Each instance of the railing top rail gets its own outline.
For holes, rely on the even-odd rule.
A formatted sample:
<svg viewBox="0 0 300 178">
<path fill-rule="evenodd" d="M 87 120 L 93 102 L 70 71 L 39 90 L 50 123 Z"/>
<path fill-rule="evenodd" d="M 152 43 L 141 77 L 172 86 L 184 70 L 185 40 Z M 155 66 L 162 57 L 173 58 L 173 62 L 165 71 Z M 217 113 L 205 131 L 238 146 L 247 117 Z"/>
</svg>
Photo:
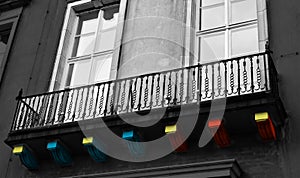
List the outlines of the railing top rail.
<svg viewBox="0 0 300 178">
<path fill-rule="evenodd" d="M 98 83 L 87 85 L 81 86 L 79 87 L 67 88 L 63 90 L 60 90 L 38 94 L 19 97 L 17 97 L 17 100 L 25 99 L 35 97 L 46 95 L 50 95 L 58 93 L 65 92 L 73 90 L 78 90 L 84 88 L 88 88 L 88 87 L 104 85 L 112 83 L 116 83 L 121 81 L 130 80 L 137 78 L 143 78 L 148 76 L 152 76 L 169 73 L 171 72 L 180 71 L 185 69 L 189 69 L 203 66 L 207 66 L 216 64 L 220 63 L 224 63 L 232 61 L 234 61 L 247 58 L 252 58 L 252 57 L 264 55 L 269 54 L 269 52 L 265 51 L 267 52 L 256 53 L 254 54 L 241 56 L 233 58 L 216 61 L 207 63 L 200 63 L 195 65 L 184 67 L 173 69 L 158 72 L 154 72 L 147 74 L 141 74 L 143 75 L 129 77 L 112 80 L 105 82 Z"/>
</svg>

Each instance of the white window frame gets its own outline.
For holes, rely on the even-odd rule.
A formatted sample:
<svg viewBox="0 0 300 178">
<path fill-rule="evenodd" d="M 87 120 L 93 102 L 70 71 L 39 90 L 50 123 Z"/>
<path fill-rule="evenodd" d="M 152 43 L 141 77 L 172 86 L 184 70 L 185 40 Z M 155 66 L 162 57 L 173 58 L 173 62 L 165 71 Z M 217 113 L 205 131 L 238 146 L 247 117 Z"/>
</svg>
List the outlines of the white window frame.
<svg viewBox="0 0 300 178">
<path fill-rule="evenodd" d="M 72 57 L 73 45 L 74 45 L 75 35 L 77 28 L 69 27 L 72 25 L 77 26 L 79 21 L 76 13 L 73 8 L 76 6 L 86 3 L 92 3 L 92 0 L 83 0 L 79 1 L 76 1 L 68 4 L 65 16 L 64 24 L 62 29 L 61 36 L 58 48 L 51 80 L 49 88 L 49 91 L 61 90 L 67 88 L 66 84 L 67 76 L 68 69 L 67 60 L 70 59 L 74 61 L 89 57 L 89 56 L 85 55 L 80 57 Z M 119 6 L 119 10 L 118 25 L 116 31 L 114 45 L 114 50 L 104 51 L 106 52 L 96 53 L 90 57 L 94 57 L 102 55 L 112 54 L 112 59 L 110 75 L 109 80 L 116 79 L 116 74 L 119 57 L 121 40 L 123 35 L 123 29 L 127 4 L 127 0 L 120 0 Z M 63 65 L 63 71 L 59 71 L 62 66 Z M 61 63 L 62 60 L 65 61 L 64 64 Z M 73 31 L 69 32 L 71 28 Z M 97 39 L 98 37 L 97 33 L 96 35 Z M 70 36 L 67 38 L 68 34 Z"/>
</svg>

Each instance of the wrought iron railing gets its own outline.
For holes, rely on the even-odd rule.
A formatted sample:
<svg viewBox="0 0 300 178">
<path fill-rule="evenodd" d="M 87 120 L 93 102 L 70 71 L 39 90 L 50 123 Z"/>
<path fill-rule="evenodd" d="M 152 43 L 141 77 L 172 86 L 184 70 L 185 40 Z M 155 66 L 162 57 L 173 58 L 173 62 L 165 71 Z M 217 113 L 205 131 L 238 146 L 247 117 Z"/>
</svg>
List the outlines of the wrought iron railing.
<svg viewBox="0 0 300 178">
<path fill-rule="evenodd" d="M 18 103 L 13 124 L 11 130 L 14 131 L 60 124 L 64 123 L 96 118 L 118 114 L 171 106 L 192 103 L 198 103 L 215 99 L 264 92 L 277 92 L 277 73 L 273 61 L 268 53 L 259 53 L 257 54 L 193 66 L 155 73 L 122 79 L 75 88 L 24 97 L 20 95 L 17 97 Z"/>
</svg>

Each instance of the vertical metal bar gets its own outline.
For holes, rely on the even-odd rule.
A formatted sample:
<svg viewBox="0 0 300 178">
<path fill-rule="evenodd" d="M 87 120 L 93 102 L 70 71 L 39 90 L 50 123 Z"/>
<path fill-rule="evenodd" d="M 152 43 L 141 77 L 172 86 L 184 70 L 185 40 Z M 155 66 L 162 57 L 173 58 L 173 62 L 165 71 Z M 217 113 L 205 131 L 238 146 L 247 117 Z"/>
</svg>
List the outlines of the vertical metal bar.
<svg viewBox="0 0 300 178">
<path fill-rule="evenodd" d="M 186 99 L 186 103 L 190 102 L 189 101 L 190 96 L 189 96 L 190 82 L 190 68 L 187 68 L 187 84 Z"/>
<path fill-rule="evenodd" d="M 214 64 L 211 65 L 212 69 L 212 91 L 211 96 L 212 94 L 212 99 L 214 99 L 215 95 L 215 91 L 214 84 L 215 81 L 214 76 L 215 78 L 214 74 L 215 76 L 214 71 Z"/>
<path fill-rule="evenodd" d="M 175 86 L 174 91 L 173 104 L 176 105 L 177 103 L 177 92 L 178 88 L 177 90 L 178 80 L 178 71 L 176 71 L 175 74 Z"/>
<path fill-rule="evenodd" d="M 106 99 L 105 107 L 104 112 L 104 116 L 106 116 L 107 112 L 108 103 L 110 91 L 111 83 L 112 82 L 108 83 L 108 87 Z"/>
<path fill-rule="evenodd" d="M 86 88 L 87 90 L 87 91 L 84 107 L 83 109 L 82 120 L 85 120 L 86 116 L 86 111 L 88 103 L 89 98 L 90 90 L 91 87 L 86 87 L 84 89 Z"/>
<path fill-rule="evenodd" d="M 269 54 L 267 53 L 263 55 L 264 70 L 265 76 L 265 87 L 267 92 L 269 90 L 268 83 L 269 83 L 268 78 L 268 73 L 271 71 L 267 71 L 266 56 L 269 58 Z M 271 76 L 270 74 L 269 76 Z"/>
<path fill-rule="evenodd" d="M 53 118 L 51 124 L 54 125 L 56 112 L 57 110 L 58 105 L 59 101 L 59 97 L 60 93 L 60 92 L 56 94 L 58 94 L 57 97 L 54 111 Z"/>
<path fill-rule="evenodd" d="M 240 84 L 241 76 L 240 63 L 240 59 L 237 60 L 238 70 L 238 94 L 240 97 L 241 93 L 241 82 Z"/>
<path fill-rule="evenodd" d="M 156 74 L 152 75 L 151 89 L 151 92 L 150 96 L 151 94 L 150 99 L 150 104 L 149 102 L 150 110 L 152 108 L 153 104 L 153 100 L 154 86 L 154 81 L 155 75 Z"/>
<path fill-rule="evenodd" d="M 161 106 L 164 107 L 165 99 L 165 92 L 166 78 L 166 74 L 164 74 L 163 79 L 163 88 L 162 93 L 163 91 L 162 96 Z"/>
<path fill-rule="evenodd" d="M 142 109 L 141 108 L 141 103 L 142 91 L 143 83 L 143 79 L 141 76 L 140 78 L 141 82 L 140 87 L 139 91 L 140 89 L 139 93 L 139 97 L 138 110 Z"/>
<path fill-rule="evenodd" d="M 74 111 L 72 115 L 72 122 L 76 121 L 75 120 L 76 114 L 77 105 L 79 94 L 80 89 L 76 89 L 76 94 L 77 92 L 76 97 L 74 105 Z"/>
<path fill-rule="evenodd" d="M 100 85 L 96 85 L 97 87 L 97 92 L 96 96 L 95 105 L 93 113 L 93 118 L 95 118 L 97 112 L 97 108 L 99 95 L 100 89 Z"/>
<path fill-rule="evenodd" d="M 254 93 L 254 76 L 253 63 L 253 57 L 250 57 L 250 63 L 251 67 L 250 65 L 251 69 L 251 92 Z"/>
</svg>

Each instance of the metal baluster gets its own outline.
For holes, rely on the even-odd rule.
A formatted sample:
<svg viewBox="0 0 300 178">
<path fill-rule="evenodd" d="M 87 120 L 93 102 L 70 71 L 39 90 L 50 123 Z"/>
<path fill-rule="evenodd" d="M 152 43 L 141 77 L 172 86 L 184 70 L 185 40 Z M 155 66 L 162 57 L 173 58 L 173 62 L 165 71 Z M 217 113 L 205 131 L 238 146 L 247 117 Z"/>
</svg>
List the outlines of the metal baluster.
<svg viewBox="0 0 300 178">
<path fill-rule="evenodd" d="M 104 116 L 106 116 L 108 108 L 108 104 L 110 93 L 111 81 L 109 84 L 108 82 L 108 87 L 106 99 L 105 107 L 104 112 Z"/>
<path fill-rule="evenodd" d="M 231 69 L 230 78 L 230 83 L 231 93 L 227 93 L 230 95 L 235 94 L 234 89 L 234 71 L 233 73 L 234 70 L 233 65 L 233 61 L 230 61 L 230 71 Z"/>
<path fill-rule="evenodd" d="M 80 114 L 81 116 L 82 106 L 83 108 L 83 103 L 84 89 L 86 88 L 82 88 L 81 97 L 80 98 L 78 112 L 78 119 L 82 118 L 81 117 Z"/>
<path fill-rule="evenodd" d="M 139 102 L 137 108 L 138 106 L 138 110 L 142 109 L 141 108 L 141 104 L 142 92 L 143 83 L 143 79 L 144 78 L 140 77 L 141 82 L 139 92 Z"/>
<path fill-rule="evenodd" d="M 227 79 L 228 81 L 227 77 L 228 73 L 227 65 L 227 61 L 226 61 L 222 64 L 224 65 L 225 73 L 225 78 L 224 84 L 225 86 L 224 95 L 226 98 L 228 93 L 228 89 L 227 86 L 228 82 Z"/>
<path fill-rule="evenodd" d="M 58 114 L 58 122 L 62 122 L 63 124 L 65 117 L 66 113 L 64 112 L 66 112 L 67 104 L 69 96 L 69 94 L 70 90 L 66 90 L 68 91 L 64 91 L 61 98 L 61 101 Z"/>
<path fill-rule="evenodd" d="M 90 88 L 92 87 L 87 87 L 86 90 L 87 88 L 87 93 L 85 99 L 86 97 L 85 102 L 82 116 L 82 120 L 85 120 L 86 118 L 87 107 L 90 93 Z"/>
<path fill-rule="evenodd" d="M 254 93 L 254 77 L 253 62 L 253 57 L 250 57 L 250 61 L 251 73 L 251 87 L 249 91 L 252 91 L 250 92 Z"/>
<path fill-rule="evenodd" d="M 190 101 L 193 102 L 191 101 L 195 100 L 196 92 L 196 77 L 195 68 L 193 68 L 192 73 L 192 97 Z"/>
<path fill-rule="evenodd" d="M 93 118 L 95 118 L 97 111 L 97 107 L 99 96 L 100 89 L 100 85 L 99 84 L 95 85 L 97 86 L 97 92 L 96 96 L 95 105 L 93 112 Z"/>
<path fill-rule="evenodd" d="M 265 87 L 267 92 L 269 90 L 268 83 L 268 78 L 267 73 L 268 75 L 267 68 L 266 59 L 266 55 L 267 55 L 269 54 L 265 54 L 264 56 L 263 54 L 264 69 L 265 73 Z"/>
<path fill-rule="evenodd" d="M 187 87 L 186 94 L 187 92 L 186 97 L 186 103 L 190 102 L 189 101 L 190 96 L 189 96 L 190 82 L 190 70 L 191 69 L 187 68 Z"/>
<path fill-rule="evenodd" d="M 47 112 L 48 106 L 50 107 L 49 103 L 50 99 L 50 97 L 51 96 L 47 95 L 43 97 L 43 99 L 40 114 L 41 112 L 42 117 L 41 115 L 41 120 L 39 124 L 39 126 L 43 126 L 47 121 L 46 115 L 47 117 Z"/>
<path fill-rule="evenodd" d="M 91 117 L 92 112 L 94 103 L 94 95 L 95 85 L 93 85 L 92 88 L 91 95 L 89 103 L 88 112 L 89 110 L 87 117 L 87 118 Z"/>
<path fill-rule="evenodd" d="M 220 70 L 221 66 L 220 68 L 220 63 L 218 63 L 218 67 L 217 68 L 218 72 L 217 81 L 217 87 L 218 95 L 217 93 L 216 97 L 222 96 L 221 92 L 222 86 L 221 74 Z"/>
<path fill-rule="evenodd" d="M 256 74 L 257 78 L 257 82 L 258 88 L 255 89 L 256 91 L 261 89 L 262 91 L 263 89 L 261 83 L 261 75 L 260 62 L 259 57 L 258 55 L 256 61 L 257 65 Z"/>
<path fill-rule="evenodd" d="M 69 115 L 65 118 L 67 118 L 66 121 L 70 120 L 72 117 L 71 116 L 73 104 L 73 99 L 75 90 L 72 90 L 72 93 L 70 99 L 70 103 L 69 104 L 67 114 Z"/>
<path fill-rule="evenodd" d="M 166 78 L 166 74 L 164 74 L 163 79 L 163 88 L 162 92 L 163 90 L 162 97 L 161 106 L 164 107 L 165 99 L 165 92 Z"/>
<path fill-rule="evenodd" d="M 126 91 L 126 86 L 127 80 L 125 80 L 123 86 L 123 91 L 121 95 L 121 107 L 120 112 L 125 111 L 126 111 L 126 107 L 124 108 L 125 103 Z"/>
<path fill-rule="evenodd" d="M 248 92 L 247 91 L 248 79 L 246 67 L 246 58 L 244 58 L 243 67 L 244 67 L 243 76 L 243 83 L 245 91 L 242 91 L 242 93 Z"/>
<path fill-rule="evenodd" d="M 106 84 L 103 84 L 102 87 L 102 92 L 99 102 L 99 110 L 98 115 L 104 115 L 104 111 L 105 112 L 104 110 L 102 114 L 101 112 L 103 107 L 104 102 L 104 98 L 105 88 Z M 99 87 L 100 89 L 100 86 Z"/>
<path fill-rule="evenodd" d="M 184 92 L 184 69 L 181 70 L 181 75 L 180 90 L 180 99 L 179 103 L 181 104 L 186 100 L 183 100 Z"/>
<path fill-rule="evenodd" d="M 160 91 L 160 75 L 159 73 L 157 79 L 156 94 L 156 98 L 155 96 L 156 101 L 156 105 L 154 106 L 159 106 Z"/>
<path fill-rule="evenodd" d="M 149 106 L 150 108 L 151 109 L 153 105 L 153 100 L 154 86 L 154 79 L 155 75 L 152 75 L 151 89 L 150 100 Z"/>
<path fill-rule="evenodd" d="M 177 90 L 178 80 L 178 71 L 176 71 L 175 74 L 175 86 L 174 91 L 173 104 L 176 105 L 177 103 L 177 92 L 178 88 Z"/>
<path fill-rule="evenodd" d="M 171 97 L 172 90 L 172 86 L 171 82 L 172 82 L 171 78 L 172 72 L 170 72 L 169 75 L 169 80 L 167 88 L 167 98 L 166 98 L 168 102 L 168 105 L 170 105 Z"/>
<path fill-rule="evenodd" d="M 200 72 L 199 77 L 199 104 L 201 102 L 202 98 L 202 76 L 203 78 L 202 73 L 202 65 L 198 65 L 199 67 L 199 74 Z"/>
<path fill-rule="evenodd" d="M 48 100 L 50 100 L 49 108 L 48 109 L 48 113 L 47 111 L 47 106 L 45 112 L 49 114 L 47 114 L 47 118 L 45 123 L 46 125 L 50 123 L 51 121 L 50 122 L 52 114 L 54 106 L 54 98 L 56 94 L 57 93 L 54 93 L 50 95 L 49 98 L 51 97 L 52 98 Z"/>
<path fill-rule="evenodd" d="M 127 114 L 129 112 L 129 108 L 130 106 L 130 110 L 131 112 L 133 108 L 132 103 L 132 86 L 134 81 L 132 80 L 130 80 L 128 93 L 128 97 L 126 109 Z"/>
<path fill-rule="evenodd" d="M 114 109 L 117 114 L 117 112 L 119 107 L 121 107 L 119 104 L 120 98 L 120 94 L 122 98 L 121 91 L 122 86 L 121 88 L 121 86 L 123 81 L 121 80 L 122 81 L 115 82 L 115 86 L 117 87 L 118 85 L 118 89 L 116 89 L 113 91 L 119 90 L 114 94 L 117 94 L 117 96 L 112 96 L 117 99 L 116 101 L 116 105 Z M 110 113 L 113 114 L 113 112 Z"/>
<path fill-rule="evenodd" d="M 131 104 L 133 109 L 138 109 L 138 104 L 136 108 L 135 106 L 137 95 L 137 86 L 138 78 L 135 78 L 135 83 L 134 81 L 135 85 L 134 83 L 134 89 L 132 93 L 132 104 Z"/>
<path fill-rule="evenodd" d="M 56 113 L 59 101 L 59 94 L 61 93 L 56 93 L 58 94 L 57 97 L 57 98 L 54 111 L 53 116 L 53 120 L 52 118 L 51 124 L 54 125 Z"/>
<path fill-rule="evenodd" d="M 110 102 L 110 106 L 109 104 L 110 108 L 110 112 L 106 112 L 109 114 L 113 115 L 114 113 L 114 106 L 116 89 L 117 84 L 115 83 L 110 83 L 113 84 L 112 93 L 111 92 Z"/>
<path fill-rule="evenodd" d="M 76 113 L 78 100 L 79 96 L 80 89 L 76 89 L 76 93 L 77 93 L 76 95 L 76 99 L 74 105 L 74 111 L 72 115 L 72 122 L 74 122 L 76 117 Z M 80 114 L 78 114 L 78 119 L 80 116 Z"/>
<path fill-rule="evenodd" d="M 202 99 L 205 99 L 209 98 L 208 95 L 209 89 L 209 85 L 208 70 L 208 65 L 206 65 L 205 72 L 205 97 Z"/>
<path fill-rule="evenodd" d="M 141 108 L 147 108 L 147 104 L 149 99 L 149 95 L 148 97 L 149 93 L 148 84 L 149 80 L 149 76 L 147 76 L 146 79 L 146 85 L 144 91 L 144 107 Z"/>
<path fill-rule="evenodd" d="M 29 108 L 30 104 L 31 106 L 32 98 L 28 98 L 29 102 L 29 104 L 25 107 L 27 108 L 26 111 L 25 118 L 26 122 L 23 123 L 23 129 L 28 127 L 30 123 L 30 106 Z M 29 111 L 29 115 L 28 113 Z"/>
</svg>

